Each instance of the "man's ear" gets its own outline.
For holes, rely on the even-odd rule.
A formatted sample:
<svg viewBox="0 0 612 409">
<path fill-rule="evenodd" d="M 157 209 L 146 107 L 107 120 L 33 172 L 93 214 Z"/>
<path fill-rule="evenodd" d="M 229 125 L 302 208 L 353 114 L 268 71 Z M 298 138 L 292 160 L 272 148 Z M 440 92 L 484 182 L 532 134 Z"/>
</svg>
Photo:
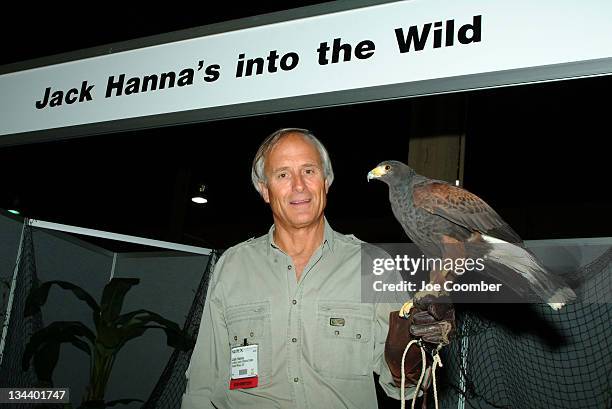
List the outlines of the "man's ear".
<svg viewBox="0 0 612 409">
<path fill-rule="evenodd" d="M 328 193 L 329 187 L 329 183 L 327 179 L 325 181 L 325 186 L 326 194 Z"/>
<path fill-rule="evenodd" d="M 258 182 L 259 188 L 260 186 L 260 191 L 263 198 L 266 203 L 270 203 L 269 196 L 269 192 L 267 187 L 266 184 L 262 183 L 263 182 Z"/>
</svg>

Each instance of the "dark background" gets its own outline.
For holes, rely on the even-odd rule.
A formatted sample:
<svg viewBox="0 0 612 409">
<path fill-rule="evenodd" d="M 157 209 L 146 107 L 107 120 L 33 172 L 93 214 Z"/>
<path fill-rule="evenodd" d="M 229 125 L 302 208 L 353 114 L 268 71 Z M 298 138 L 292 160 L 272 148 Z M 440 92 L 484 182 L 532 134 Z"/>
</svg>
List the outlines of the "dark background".
<svg viewBox="0 0 612 409">
<path fill-rule="evenodd" d="M 368 241 L 407 241 L 391 213 L 385 185 L 377 182 L 366 183 L 366 173 L 383 159 L 407 160 L 409 140 L 411 115 L 416 105 L 440 96 L 429 96 L 196 124 L 79 138 L 70 140 L 0 148 L 0 171 L 4 177 L 0 194 L 0 208 L 12 208 L 16 197 L 26 217 L 114 232 L 220 249 L 266 232 L 272 221 L 268 208 L 250 184 L 250 167 L 253 155 L 264 137 L 280 127 L 301 127 L 311 129 L 329 149 L 336 175 L 325 214 L 334 228 Z M 609 109 L 604 103 L 612 84 L 610 76 L 598 77 L 461 93 L 466 110 L 463 128 L 466 134 L 465 176 L 464 186 L 487 201 L 526 239 L 611 236 L 609 175 Z M 267 2 L 255 5 L 229 2 L 193 8 L 166 5 L 128 8 L 118 5 L 105 5 L 95 9 L 37 6 L 35 11 L 25 5 L 4 16 L 3 37 L 7 40 L 0 58 L 2 64 L 290 8 L 319 2 Z M 191 204 L 191 192 L 199 182 L 207 185 L 208 205 Z M 112 250 L 132 250 L 134 246 L 89 239 Z"/>
</svg>

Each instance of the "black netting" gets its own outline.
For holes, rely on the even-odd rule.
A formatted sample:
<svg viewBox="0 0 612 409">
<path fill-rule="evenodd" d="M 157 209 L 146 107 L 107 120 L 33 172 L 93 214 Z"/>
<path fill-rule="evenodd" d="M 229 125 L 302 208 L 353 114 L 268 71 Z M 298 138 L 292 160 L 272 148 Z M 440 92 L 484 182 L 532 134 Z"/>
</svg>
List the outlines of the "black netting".
<svg viewBox="0 0 612 409">
<path fill-rule="evenodd" d="M 439 396 L 442 408 L 514 408 L 518 409 L 579 408 L 608 409 L 612 407 L 612 324 L 612 304 L 608 303 L 612 289 L 612 248 L 580 270 L 575 282 L 583 282 L 576 290 L 580 300 L 555 312 L 546 305 L 528 305 L 480 306 L 458 305 L 458 337 L 443 353 L 444 368 L 441 372 Z M 434 407 L 431 399 L 429 407 Z"/>
<path fill-rule="evenodd" d="M 185 373 L 188 367 L 192 351 L 186 352 L 175 350 L 169 359 L 160 378 L 146 403 L 141 407 L 144 409 L 155 409 L 160 408 L 167 409 L 180 408 L 182 397 L 186 387 L 186 380 Z M 184 327 L 188 334 L 195 339 L 197 337 L 211 273 L 219 256 L 218 251 L 212 251 L 210 257 L 199 285 L 194 296 L 194 300 L 186 319 Z"/>
<path fill-rule="evenodd" d="M 16 388 L 35 387 L 39 386 L 37 377 L 31 365 L 25 372 L 22 368 L 22 359 L 25 347 L 32 334 L 42 328 L 42 317 L 40 312 L 28 318 L 24 318 L 24 308 L 27 295 L 38 282 L 32 234 L 32 230 L 27 224 L 24 228 L 16 263 L 18 267 L 15 281 L 11 276 L 7 281 L 11 283 L 12 301 L 7 305 L 6 318 L 9 324 L 2 327 L 6 332 L 5 344 L 0 365 L 0 388 Z M 35 404 L 10 404 L 13 409 L 27 409 L 34 408 Z M 48 405 L 50 409 L 53 405 Z"/>
</svg>

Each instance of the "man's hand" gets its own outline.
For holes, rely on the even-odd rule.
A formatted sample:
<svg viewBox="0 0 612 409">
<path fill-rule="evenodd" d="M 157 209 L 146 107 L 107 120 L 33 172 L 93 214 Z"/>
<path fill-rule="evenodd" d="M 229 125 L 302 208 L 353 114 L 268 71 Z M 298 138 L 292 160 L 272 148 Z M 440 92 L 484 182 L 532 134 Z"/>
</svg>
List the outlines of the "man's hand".
<svg viewBox="0 0 612 409">
<path fill-rule="evenodd" d="M 398 311 L 390 313 L 389 329 L 385 346 L 385 358 L 397 387 L 401 386 L 401 362 L 403 353 L 408 343 L 414 339 L 421 339 L 426 350 L 434 350 L 439 344 L 447 345 L 455 332 L 455 311 L 447 296 L 438 297 L 428 294 L 420 297 L 415 297 L 415 302 L 410 310 L 407 318 L 401 318 Z M 408 384 L 416 385 L 421 374 L 422 366 L 422 356 L 418 345 L 412 345 L 406 354 L 404 370 Z M 428 368 L 431 364 L 431 355 L 426 354 Z M 429 383 L 426 378 L 424 384 L 426 390 Z"/>
<path fill-rule="evenodd" d="M 410 332 L 414 337 L 419 338 L 427 343 L 448 345 L 455 331 L 455 311 L 450 299 L 447 294 L 441 295 L 426 294 L 421 297 L 418 292 L 415 297 L 414 305 L 409 314 L 409 318 L 412 317 L 412 324 L 410 327 Z"/>
</svg>

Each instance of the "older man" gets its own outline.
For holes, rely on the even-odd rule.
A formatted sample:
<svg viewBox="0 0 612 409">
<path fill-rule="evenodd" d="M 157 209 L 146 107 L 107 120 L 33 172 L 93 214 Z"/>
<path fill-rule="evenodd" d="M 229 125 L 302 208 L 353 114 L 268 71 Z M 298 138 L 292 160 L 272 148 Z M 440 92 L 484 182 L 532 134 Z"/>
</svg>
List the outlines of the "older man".
<svg viewBox="0 0 612 409">
<path fill-rule="evenodd" d="M 239 244 L 227 250 L 218 262 L 210 282 L 197 342 L 186 374 L 188 382 L 181 409 L 225 408 L 377 408 L 373 371 L 380 374 L 379 383 L 388 395 L 399 400 L 398 376 L 392 376 L 383 356 L 390 312 L 399 309 L 400 304 L 364 303 L 361 298 L 361 242 L 354 237 L 337 233 L 330 227 L 324 215 L 328 191 L 333 181 L 333 171 L 326 149 L 309 131 L 301 129 L 282 129 L 269 136 L 260 147 L 253 162 L 252 182 L 271 209 L 274 223 L 266 235 Z M 415 387 L 409 387 L 406 396 L 410 396 Z"/>
</svg>

